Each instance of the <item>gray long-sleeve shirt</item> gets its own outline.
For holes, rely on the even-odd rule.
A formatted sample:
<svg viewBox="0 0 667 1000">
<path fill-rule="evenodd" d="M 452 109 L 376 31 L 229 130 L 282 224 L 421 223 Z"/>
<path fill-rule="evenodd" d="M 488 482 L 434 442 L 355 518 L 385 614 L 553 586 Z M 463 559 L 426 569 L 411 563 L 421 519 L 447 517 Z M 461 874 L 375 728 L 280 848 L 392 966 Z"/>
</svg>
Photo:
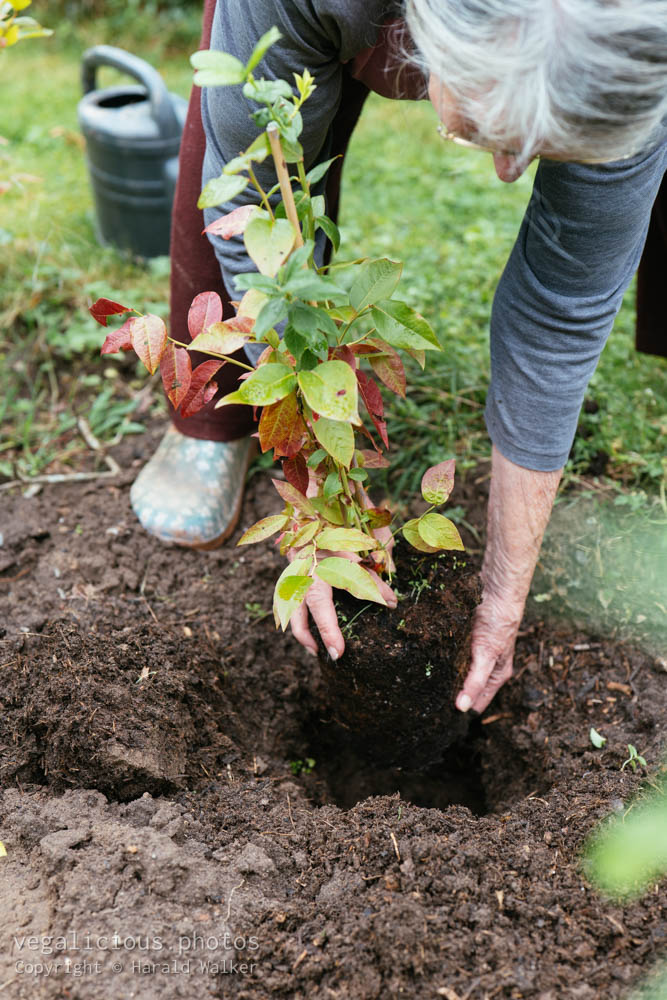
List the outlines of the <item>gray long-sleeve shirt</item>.
<svg viewBox="0 0 667 1000">
<path fill-rule="evenodd" d="M 505 457 L 524 467 L 547 472 L 562 467 L 569 454 L 584 393 L 639 259 L 646 235 L 651 208 L 667 166 L 667 139 L 658 148 L 628 161 L 592 166 L 540 161 L 532 195 L 516 242 L 496 290 L 491 321 L 491 378 L 485 418 L 491 439 Z M 218 0 L 210 45 L 246 61 L 257 39 L 275 24 L 284 36 L 267 54 L 260 69 L 267 78 L 290 78 L 306 66 L 316 78 L 317 90 L 304 106 L 304 131 L 302 137 L 307 169 L 328 157 L 331 124 L 340 104 L 343 64 L 375 42 L 379 26 L 398 11 L 393 0 Z M 207 142 L 203 181 L 219 175 L 225 163 L 248 146 L 257 133 L 240 87 L 206 88 L 202 95 L 202 113 Z M 227 241 L 211 238 L 227 288 L 233 292 L 237 275 L 254 269 L 240 237 Z M 250 187 L 233 202 L 205 212 L 206 224 L 237 206 L 256 201 Z M 273 185 L 272 167 L 267 163 L 257 170 L 262 184 Z"/>
</svg>

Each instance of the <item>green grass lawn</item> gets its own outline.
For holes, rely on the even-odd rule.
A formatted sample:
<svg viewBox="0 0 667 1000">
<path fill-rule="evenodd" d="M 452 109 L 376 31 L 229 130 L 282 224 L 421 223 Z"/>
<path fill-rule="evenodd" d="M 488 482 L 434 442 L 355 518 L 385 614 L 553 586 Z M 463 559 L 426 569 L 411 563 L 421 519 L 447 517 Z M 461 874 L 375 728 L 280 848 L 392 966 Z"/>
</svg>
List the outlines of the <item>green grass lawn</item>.
<svg viewBox="0 0 667 1000">
<path fill-rule="evenodd" d="M 146 265 L 96 243 L 92 202 L 76 115 L 81 54 L 88 45 L 103 41 L 126 47 L 157 65 L 173 91 L 187 97 L 191 75 L 187 57 L 196 45 L 196 17 L 170 10 L 160 32 L 133 4 L 134 15 L 81 24 L 53 23 L 55 37 L 27 42 L 1 55 L 0 76 L 10 84 L 11 99 L 0 106 L 0 176 L 6 189 L 0 198 L 0 413 L 3 429 L 0 445 L 0 475 L 7 479 L 76 467 L 81 441 L 74 443 L 76 415 L 92 416 L 97 432 L 107 439 L 139 428 L 141 415 L 162 410 L 159 390 L 145 392 L 145 381 L 130 361 L 99 360 L 100 329 L 88 315 L 87 306 L 101 293 L 137 303 L 141 308 L 167 315 L 168 261 L 162 258 Z M 414 489 L 424 466 L 455 453 L 462 468 L 490 453 L 482 412 L 489 371 L 487 336 L 493 291 L 516 234 L 531 188 L 531 175 L 508 187 L 496 180 L 490 157 L 446 146 L 437 135 L 431 106 L 390 102 L 371 97 L 352 142 L 346 165 L 342 214 L 343 256 L 387 255 L 405 260 L 402 295 L 434 324 L 445 350 L 431 355 L 425 374 L 413 369 L 413 387 L 407 400 L 391 403 L 390 432 L 397 448 L 390 483 L 395 493 Z M 569 475 L 583 471 L 598 452 L 609 454 L 608 474 L 627 486 L 656 494 L 663 482 L 667 419 L 660 403 L 667 394 L 667 363 L 633 352 L 633 293 L 629 293 L 588 394 L 598 407 L 582 415 L 583 434 L 577 441 Z M 101 86 L 117 81 L 112 71 L 103 70 Z"/>
</svg>

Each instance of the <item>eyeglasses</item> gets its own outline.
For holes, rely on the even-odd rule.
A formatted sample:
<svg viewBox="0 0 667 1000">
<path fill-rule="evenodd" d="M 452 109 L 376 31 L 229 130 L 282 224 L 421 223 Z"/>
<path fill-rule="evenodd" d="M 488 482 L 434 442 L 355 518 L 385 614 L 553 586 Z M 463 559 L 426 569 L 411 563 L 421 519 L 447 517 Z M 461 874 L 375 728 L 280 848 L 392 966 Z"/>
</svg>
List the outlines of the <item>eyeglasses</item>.
<svg viewBox="0 0 667 1000">
<path fill-rule="evenodd" d="M 500 150 L 474 142 L 446 129 L 441 123 L 437 128 L 438 133 L 444 141 L 448 141 L 462 148 L 470 149 L 495 155 L 511 156 L 521 160 L 521 154 L 512 151 Z M 636 151 L 612 158 L 607 157 L 601 158 L 569 159 L 562 162 L 573 162 L 581 164 L 598 165 L 630 159 L 637 155 Z M 538 159 L 542 158 L 556 160 L 560 158 L 537 153 L 532 155 L 530 159 Z"/>
</svg>

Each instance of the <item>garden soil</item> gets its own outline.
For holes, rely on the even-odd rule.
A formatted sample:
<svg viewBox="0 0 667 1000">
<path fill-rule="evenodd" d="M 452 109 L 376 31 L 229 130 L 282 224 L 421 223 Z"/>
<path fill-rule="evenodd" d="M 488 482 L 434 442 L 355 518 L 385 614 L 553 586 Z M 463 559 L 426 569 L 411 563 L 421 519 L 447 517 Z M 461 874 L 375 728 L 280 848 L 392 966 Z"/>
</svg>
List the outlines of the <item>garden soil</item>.
<svg viewBox="0 0 667 1000">
<path fill-rule="evenodd" d="M 524 621 L 517 645 L 515 678 L 437 763 L 424 771 L 373 766 L 333 715 L 317 660 L 275 629 L 268 609 L 280 557 L 271 545 L 197 553 L 163 545 L 142 532 L 129 509 L 128 486 L 156 444 L 158 428 L 113 450 L 122 472 L 117 478 L 47 486 L 34 498 L 0 493 L 0 821 L 7 856 L 0 859 L 0 988 L 2 999 L 85 1000 L 176 998 L 399 998 L 582 1000 L 625 997 L 667 949 L 667 903 L 664 884 L 625 904 L 606 901 L 590 886 L 579 856 L 587 837 L 605 816 L 623 811 L 645 783 L 643 773 L 620 769 L 628 743 L 635 745 L 655 774 L 664 748 L 667 698 L 664 662 L 635 648 L 534 620 Z M 467 558 L 479 564 L 487 471 L 481 468 L 458 483 L 452 501 L 465 509 Z M 267 472 L 250 479 L 239 531 L 277 507 Z M 608 737 L 603 750 L 590 746 L 591 725 Z"/>
</svg>

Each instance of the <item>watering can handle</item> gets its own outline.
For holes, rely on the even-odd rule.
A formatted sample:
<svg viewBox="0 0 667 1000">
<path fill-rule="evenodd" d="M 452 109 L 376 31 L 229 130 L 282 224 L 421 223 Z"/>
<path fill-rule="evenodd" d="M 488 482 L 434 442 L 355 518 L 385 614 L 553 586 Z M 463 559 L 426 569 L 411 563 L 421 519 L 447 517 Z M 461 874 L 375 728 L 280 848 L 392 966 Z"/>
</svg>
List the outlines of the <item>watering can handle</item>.
<svg viewBox="0 0 667 1000">
<path fill-rule="evenodd" d="M 145 87 L 150 104 L 152 117 L 155 121 L 162 136 L 179 136 L 182 130 L 175 113 L 169 93 L 161 76 L 151 65 L 142 59 L 122 49 L 107 45 L 98 45 L 87 50 L 82 57 L 81 76 L 83 93 L 86 94 L 96 89 L 96 69 L 101 66 L 109 66 L 129 75 Z"/>
</svg>

